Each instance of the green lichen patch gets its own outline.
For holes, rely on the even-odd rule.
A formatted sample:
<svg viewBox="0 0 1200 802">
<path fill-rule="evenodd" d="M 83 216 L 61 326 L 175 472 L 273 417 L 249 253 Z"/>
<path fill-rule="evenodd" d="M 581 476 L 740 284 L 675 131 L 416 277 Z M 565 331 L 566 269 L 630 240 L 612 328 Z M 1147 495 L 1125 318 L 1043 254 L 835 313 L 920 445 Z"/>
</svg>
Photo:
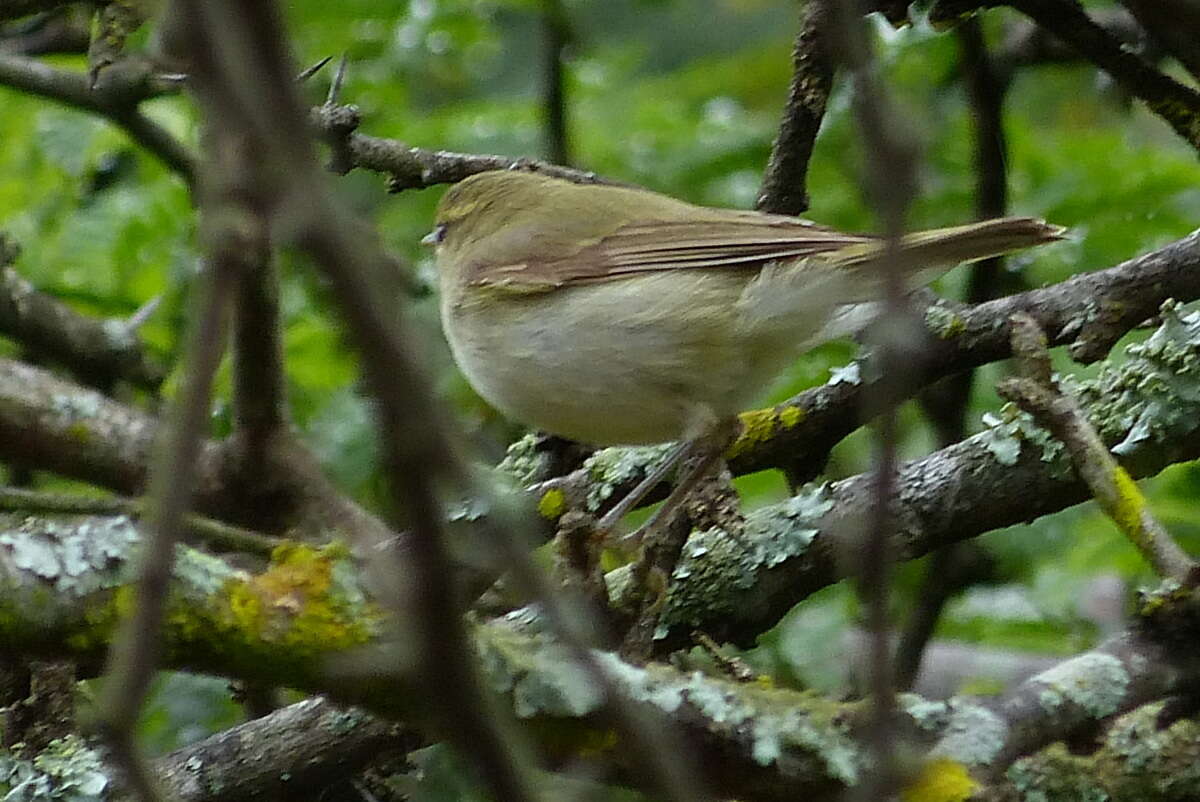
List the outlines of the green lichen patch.
<svg viewBox="0 0 1200 802">
<path fill-rule="evenodd" d="M 781 431 L 793 428 L 805 418 L 805 412 L 801 407 L 791 405 L 748 411 L 738 414 L 742 429 L 736 440 L 727 450 L 724 456 L 728 459 L 733 459 L 770 440 Z"/>
<path fill-rule="evenodd" d="M 905 802 L 965 802 L 979 786 L 970 775 L 966 767 L 956 761 L 944 757 L 932 759 L 923 765 L 917 777 L 901 791 L 901 799 Z"/>
<path fill-rule="evenodd" d="M 379 633 L 382 612 L 366 599 L 348 563 L 344 549 L 338 546 L 322 548 L 293 544 L 277 548 L 266 571 L 256 575 L 238 574 L 230 577 L 206 608 L 173 607 L 167 621 L 179 632 L 194 636 L 224 639 L 224 643 L 240 643 L 251 652 L 265 645 L 279 644 L 291 660 L 306 660 L 365 644 Z"/>
<path fill-rule="evenodd" d="M 537 505 L 537 511 L 540 516 L 548 520 L 556 520 L 563 515 L 567 508 L 566 496 L 563 490 L 556 488 L 552 488 L 540 496 Z"/>
</svg>

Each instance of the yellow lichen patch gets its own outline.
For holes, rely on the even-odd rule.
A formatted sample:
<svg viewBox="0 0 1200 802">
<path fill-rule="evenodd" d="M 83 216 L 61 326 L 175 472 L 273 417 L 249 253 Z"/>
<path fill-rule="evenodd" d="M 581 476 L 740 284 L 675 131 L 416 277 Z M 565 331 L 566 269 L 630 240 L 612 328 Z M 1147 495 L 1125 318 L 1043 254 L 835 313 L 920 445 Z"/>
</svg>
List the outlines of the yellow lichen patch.
<svg viewBox="0 0 1200 802">
<path fill-rule="evenodd" d="M 1142 526 L 1142 513 L 1146 504 L 1145 498 L 1136 484 L 1125 470 L 1119 466 L 1114 466 L 1112 479 L 1117 494 L 1107 504 L 1109 514 L 1120 529 L 1140 548 L 1145 547 L 1145 536 Z"/>
<path fill-rule="evenodd" d="M 780 417 L 775 408 L 769 408 L 742 412 L 739 416 L 742 426 L 742 432 L 725 454 L 726 458 L 734 458 L 746 452 L 756 445 L 770 439 L 775 433 L 781 422 Z"/>
<path fill-rule="evenodd" d="M 559 719 L 543 717 L 529 723 L 541 748 L 552 757 L 560 759 L 577 759 L 585 757 L 595 757 L 610 753 L 619 743 L 618 735 L 614 730 L 586 725 L 575 719 Z"/>
<path fill-rule="evenodd" d="M 779 413 L 779 419 L 783 426 L 789 429 L 793 428 L 797 425 L 805 418 L 806 414 L 802 408 L 797 406 L 784 406 Z"/>
<path fill-rule="evenodd" d="M 289 544 L 275 549 L 270 567 L 262 573 L 251 577 L 230 580 L 225 589 L 228 606 L 226 610 L 227 622 L 246 637 L 300 647 L 308 644 L 315 650 L 325 651 L 349 647 L 365 642 L 370 636 L 371 615 L 363 616 L 362 603 L 347 600 L 333 581 L 334 566 L 338 559 L 337 550 L 313 548 L 305 545 Z"/>
<path fill-rule="evenodd" d="M 963 764 L 949 758 L 942 757 L 930 761 L 923 766 L 921 771 L 914 781 L 904 788 L 901 794 L 903 802 L 963 802 L 969 798 L 979 786 L 971 776 Z"/>
<path fill-rule="evenodd" d="M 538 501 L 537 506 L 538 513 L 544 518 L 550 520 L 555 520 L 561 516 L 566 510 L 566 498 L 565 494 L 561 489 L 553 488 L 544 493 Z"/>
</svg>

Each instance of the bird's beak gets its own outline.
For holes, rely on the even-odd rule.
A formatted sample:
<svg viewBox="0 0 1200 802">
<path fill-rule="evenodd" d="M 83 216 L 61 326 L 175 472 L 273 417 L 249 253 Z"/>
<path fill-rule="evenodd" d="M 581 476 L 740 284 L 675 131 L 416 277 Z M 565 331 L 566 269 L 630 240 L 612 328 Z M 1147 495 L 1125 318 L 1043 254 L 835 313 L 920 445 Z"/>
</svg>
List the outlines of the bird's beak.
<svg viewBox="0 0 1200 802">
<path fill-rule="evenodd" d="M 443 240 L 445 231 L 445 224 L 439 224 L 419 241 L 423 246 L 436 246 Z"/>
</svg>

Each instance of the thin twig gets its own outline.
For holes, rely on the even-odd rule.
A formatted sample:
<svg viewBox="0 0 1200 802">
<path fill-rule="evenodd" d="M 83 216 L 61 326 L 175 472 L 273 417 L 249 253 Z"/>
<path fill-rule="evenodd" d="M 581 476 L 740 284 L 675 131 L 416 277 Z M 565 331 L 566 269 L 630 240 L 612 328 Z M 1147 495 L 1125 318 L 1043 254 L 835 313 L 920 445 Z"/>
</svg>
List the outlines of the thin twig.
<svg viewBox="0 0 1200 802">
<path fill-rule="evenodd" d="M 156 89 L 143 82 L 124 84 L 116 81 L 108 82 L 103 87 L 91 88 L 86 75 L 52 68 L 33 59 L 0 53 L 0 84 L 42 96 L 74 108 L 94 113 L 106 118 L 125 129 L 132 139 L 152 153 L 181 176 L 190 188 L 195 182 L 194 155 L 164 128 L 139 111 L 136 104 L 158 93 Z"/>
<path fill-rule="evenodd" d="M 1146 500 L 1127 472 L 1114 459 L 1073 398 L 1058 387 L 1052 377 L 1045 336 L 1035 320 L 1027 315 L 1015 314 L 1011 320 L 1013 350 L 1022 368 L 1023 377 L 1006 379 L 998 385 L 997 392 L 1031 414 L 1065 445 L 1078 475 L 1088 486 L 1102 508 L 1160 576 L 1182 582 L 1193 580 L 1196 564 L 1180 547 L 1153 515 Z"/>
<path fill-rule="evenodd" d="M 1002 112 L 1007 83 L 998 72 L 989 55 L 980 22 L 971 17 L 957 27 L 961 69 L 974 125 L 976 192 L 975 203 L 977 219 L 988 219 L 1003 216 L 1007 211 L 1007 146 Z M 933 634 L 945 603 L 965 587 L 970 577 L 960 567 L 976 562 L 973 556 L 984 548 L 973 544 L 953 544 L 937 551 L 929 562 L 914 609 L 898 641 L 895 658 L 897 688 L 908 689 L 917 678 L 925 648 Z M 966 415 L 975 378 L 975 370 L 967 370 L 937 382 L 921 394 L 922 406 L 937 432 L 939 444 L 945 448 L 966 436 Z M 976 305 L 996 296 L 1003 264 L 1003 257 L 995 257 L 971 264 L 965 301 Z"/>
<path fill-rule="evenodd" d="M 42 492 L 8 486 L 0 487 L 0 510 L 39 512 L 55 512 L 75 514 L 118 514 L 140 519 L 146 516 L 147 506 L 143 500 L 120 497 L 95 497 Z M 184 542 L 203 544 L 217 551 L 237 552 L 269 557 L 273 550 L 285 541 L 250 530 L 200 516 L 188 515 L 183 519 Z"/>
<path fill-rule="evenodd" d="M 580 183 L 621 183 L 589 172 L 533 159 L 495 155 L 462 153 L 413 147 L 398 141 L 365 135 L 355 130 L 360 122 L 357 108 L 349 106 L 320 106 L 310 110 L 310 123 L 334 147 L 344 150 L 347 156 L 345 163 L 334 164 L 338 172 L 346 172 L 355 167 L 389 174 L 389 190 L 396 192 L 456 182 L 477 173 L 491 170 L 514 169 L 528 170 Z"/>
<path fill-rule="evenodd" d="M 268 211 L 311 254 L 329 277 L 360 347 L 369 384 L 378 400 L 384 462 L 389 472 L 394 503 L 413 531 L 388 572 L 377 572 L 382 600 L 393 609 L 398 627 L 415 629 L 418 641 L 416 671 L 445 730 L 478 767 L 481 776 L 497 799 L 533 801 L 526 748 L 497 720 L 465 634 L 434 484 L 447 479 L 448 450 L 423 378 L 397 330 L 396 310 L 381 311 L 373 284 L 387 263 L 348 222 L 350 217 L 336 206 L 316 168 L 308 142 L 293 135 L 304 124 L 278 12 L 271 3 L 251 6 L 229 1 L 204 3 L 193 0 L 178 4 L 180 29 L 187 37 L 201 99 L 209 116 L 252 144 L 259 158 L 254 166 L 256 180 L 272 186 L 278 204 Z"/>
<path fill-rule="evenodd" d="M 893 720 L 894 686 L 888 603 L 891 559 L 888 543 L 896 526 L 892 511 L 897 461 L 897 434 L 896 409 L 905 392 L 900 366 L 905 355 L 901 340 L 908 317 L 899 244 L 909 203 L 915 193 L 916 144 L 882 90 L 867 28 L 855 0 L 833 0 L 829 13 L 830 29 L 847 70 L 854 76 L 854 108 L 868 157 L 865 178 L 869 199 L 882 223 L 887 243 L 880 269 L 884 272 L 884 310 L 878 325 L 884 334 L 875 344 L 882 377 L 869 404 L 878 415 L 878 448 L 875 473 L 875 498 L 869 519 L 861 561 L 860 591 L 867 605 L 867 623 L 871 636 L 871 727 L 868 737 L 875 767 L 860 791 L 865 799 L 882 799 L 894 792 L 897 782 Z"/>
<path fill-rule="evenodd" d="M 134 737 L 137 719 L 157 664 L 157 651 L 175 550 L 189 502 L 207 420 L 213 379 L 222 354 L 226 319 L 232 298 L 231 286 L 235 279 L 236 256 L 218 252 L 202 275 L 196 317 L 188 340 L 188 369 L 180 395 L 173 406 L 169 425 L 161 438 L 150 480 L 151 511 L 145 523 L 146 543 L 141 557 L 135 611 L 124 623 L 109 654 L 104 691 L 98 708 L 105 736 L 138 796 L 145 802 L 162 798 L 145 764 L 138 755 Z"/>
<path fill-rule="evenodd" d="M 565 166 L 570 164 L 568 117 L 564 55 L 572 40 L 572 32 L 562 0 L 543 0 L 541 19 L 544 37 L 543 48 L 544 67 L 542 92 L 547 156 L 550 162 Z"/>
</svg>

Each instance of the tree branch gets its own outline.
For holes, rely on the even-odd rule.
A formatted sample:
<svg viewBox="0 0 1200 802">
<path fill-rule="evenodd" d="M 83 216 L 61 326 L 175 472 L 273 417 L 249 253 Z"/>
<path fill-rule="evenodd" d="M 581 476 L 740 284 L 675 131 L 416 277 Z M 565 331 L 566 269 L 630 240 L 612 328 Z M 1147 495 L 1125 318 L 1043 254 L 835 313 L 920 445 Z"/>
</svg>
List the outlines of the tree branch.
<svg viewBox="0 0 1200 802">
<path fill-rule="evenodd" d="M 122 127 L 133 140 L 156 156 L 180 175 L 190 187 L 196 180 L 192 153 L 165 129 L 138 110 L 137 104 L 161 91 L 154 84 L 148 72 L 123 79 L 113 75 L 100 86 L 92 88 L 85 74 L 57 70 L 32 59 L 0 52 L 0 84 L 42 96 L 73 108 L 99 115 Z"/>
<path fill-rule="evenodd" d="M 871 477 L 867 473 L 824 486 L 749 514 L 743 538 L 751 547 L 741 549 L 718 530 L 693 533 L 676 573 L 661 621 L 664 637 L 658 643 L 659 654 L 687 643 L 688 633 L 698 628 L 717 639 L 745 643 L 775 623 L 790 608 L 817 590 L 851 574 L 853 562 L 847 558 L 861 548 L 857 535 L 868 516 L 875 495 Z M 900 467 L 894 511 L 900 526 L 892 547 L 898 559 L 911 560 L 940 547 L 1063 509 L 1091 497 L 1087 485 L 1074 474 L 1060 444 L 1016 411 L 981 434 Z M 1079 384 L 1077 394 L 1099 434 L 1134 478 L 1152 475 L 1168 464 L 1200 455 L 1200 379 L 1188 365 L 1200 355 L 1200 315 L 1170 320 L 1145 345 L 1130 346 L 1130 359 L 1103 370 L 1095 380 Z M 621 599 L 622 568 L 608 578 L 616 598 Z"/>
<path fill-rule="evenodd" d="M 377 718 L 360 710 L 341 708 L 320 697 L 307 699 L 216 734 L 153 761 L 163 787 L 176 802 L 229 802 L 246 799 L 311 797 L 316 790 L 348 778 L 387 751 L 409 751 L 419 743 L 415 735 L 401 725 Z"/>
<path fill-rule="evenodd" d="M 806 187 L 807 169 L 832 87 L 834 68 L 826 42 L 826 14 L 822 2 L 809 2 L 804 8 L 792 53 L 793 71 L 783 116 L 755 207 L 764 212 L 793 215 L 799 215 L 809 207 L 809 200 Z"/>
<path fill-rule="evenodd" d="M 1071 46 L 1110 75 L 1116 82 L 1145 103 L 1149 109 L 1165 121 L 1195 149 L 1200 150 L 1200 93 L 1157 70 L 1091 19 L 1077 0 L 940 0 L 930 12 L 930 19 L 935 22 L 955 19 L 979 7 L 1009 6 L 1021 12 Z"/>
<path fill-rule="evenodd" d="M 326 669 L 333 661 L 387 643 L 383 612 L 366 598 L 344 550 L 300 547 L 278 553 L 266 571 L 251 575 L 187 548 L 179 550 L 163 643 L 167 666 L 256 681 L 278 682 L 362 706 L 384 717 L 404 719 L 418 704 L 410 677 L 400 672 L 329 675 Z M 860 782 L 867 763 L 858 740 L 865 722 L 861 705 L 833 702 L 805 692 L 723 680 L 658 664 L 640 668 L 623 664 L 609 652 L 597 656 L 623 695 L 636 700 L 661 726 L 681 727 L 706 779 L 719 791 L 745 800 L 836 799 Z M 938 755 L 974 768 L 999 767 L 1020 754 L 1092 726 L 1145 701 L 1187 691 L 1200 677 L 1200 663 L 1192 651 L 1168 645 L 1200 638 L 1195 591 L 1169 591 L 1146 600 L 1138 627 L 1035 677 L 993 704 L 958 698 L 942 704 L 906 695 L 898 708 L 903 727 L 937 745 Z M 0 515 L 0 597 L 7 612 L 0 620 L 0 641 L 10 653 L 53 655 L 91 664 L 112 634 L 139 535 L 126 519 L 99 516 L 39 518 Z M 486 622 L 473 629 L 474 648 L 490 682 L 525 721 L 528 729 L 555 741 L 592 743 L 608 729 L 603 716 L 607 703 L 567 648 L 542 631 L 536 616 Z M 391 746 L 385 726 L 354 714 L 355 727 L 341 732 L 364 751 L 350 755 L 353 762 L 372 750 Z M 250 724 L 158 763 L 208 775 L 183 756 L 212 755 L 212 747 L 239 734 L 264 732 Z M 285 719 L 347 722 L 319 703 L 293 708 L 258 726 L 275 730 Z M 293 726 L 295 755 L 330 756 L 328 748 Z M 601 749 L 595 755 L 629 769 L 629 751 Z M 266 772 L 273 760 L 287 760 L 287 748 L 270 749 L 258 768 Z M 265 737 L 256 742 L 256 753 L 272 745 Z M 1141 763 L 1142 778 L 1156 769 Z M 1120 762 L 1138 760 L 1126 750 Z M 248 782 L 273 782 L 260 774 Z"/>
<path fill-rule="evenodd" d="M 389 174 L 389 190 L 396 192 L 411 189 L 420 189 L 444 183 L 454 183 L 476 173 L 500 169 L 519 169 L 532 171 L 581 183 L 617 183 L 590 172 L 529 159 L 493 155 L 469 154 L 412 147 L 397 141 L 370 136 L 356 132 L 360 119 L 357 107 L 324 105 L 311 110 L 309 120 L 334 150 L 333 168 L 342 174 L 356 167 Z"/>
<path fill-rule="evenodd" d="M 166 376 L 165 368 L 147 353 L 133 326 L 127 321 L 115 318 L 101 320 L 81 314 L 51 296 L 38 291 L 8 266 L 16 259 L 17 249 L 0 234 L 0 333 L 17 340 L 37 353 L 63 365 L 86 381 L 103 387 L 120 378 L 151 391 L 157 390 Z"/>
</svg>

